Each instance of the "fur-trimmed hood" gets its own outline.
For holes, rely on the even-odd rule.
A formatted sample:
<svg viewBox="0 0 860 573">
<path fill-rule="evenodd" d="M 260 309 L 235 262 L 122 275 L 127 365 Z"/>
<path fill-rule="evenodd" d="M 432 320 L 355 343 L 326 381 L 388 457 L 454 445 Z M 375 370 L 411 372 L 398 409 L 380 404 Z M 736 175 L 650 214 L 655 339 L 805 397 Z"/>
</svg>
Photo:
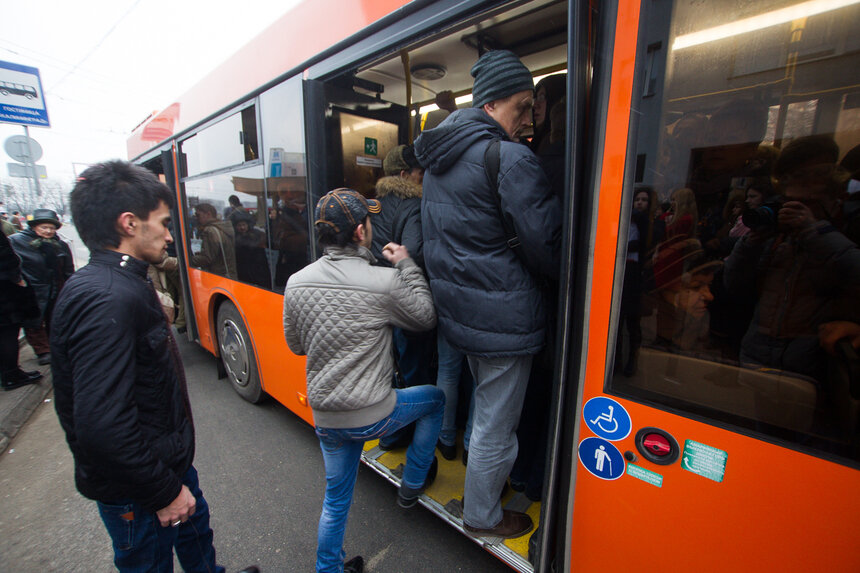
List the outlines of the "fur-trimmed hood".
<svg viewBox="0 0 860 573">
<path fill-rule="evenodd" d="M 377 198 L 381 198 L 391 194 L 402 199 L 415 198 L 421 198 L 422 194 L 422 186 L 415 183 L 407 179 L 396 176 L 387 176 L 378 180 L 376 187 L 376 192 Z"/>
</svg>

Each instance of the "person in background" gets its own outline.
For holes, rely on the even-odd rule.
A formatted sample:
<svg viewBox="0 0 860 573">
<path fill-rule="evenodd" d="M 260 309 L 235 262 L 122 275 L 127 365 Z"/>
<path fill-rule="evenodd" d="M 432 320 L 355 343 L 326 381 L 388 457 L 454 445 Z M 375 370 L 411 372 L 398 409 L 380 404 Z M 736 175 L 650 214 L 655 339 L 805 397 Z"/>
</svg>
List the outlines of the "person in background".
<svg viewBox="0 0 860 573">
<path fill-rule="evenodd" d="M 373 216 L 373 241 L 371 250 L 379 265 L 390 266 L 383 256 L 383 247 L 389 243 L 400 244 L 407 248 L 411 258 L 423 269 L 423 241 L 421 227 L 420 209 L 422 188 L 423 169 L 415 157 L 413 145 L 399 145 L 388 153 L 383 162 L 384 176 L 376 182 L 376 198 L 381 206 L 381 211 Z M 393 339 L 403 383 L 408 387 L 431 383 L 434 331 L 408 332 L 396 327 L 393 330 Z M 384 450 L 408 446 L 413 427 L 407 427 L 400 432 L 381 439 L 378 445 Z"/>
<path fill-rule="evenodd" d="M 12 213 L 11 222 L 19 231 L 25 229 L 23 224 L 25 220 L 23 216 L 21 216 L 20 212 L 16 210 Z"/>
<path fill-rule="evenodd" d="M 509 538 L 520 537 L 533 530 L 533 522 L 527 514 L 502 508 L 499 498 L 517 456 L 518 444 L 516 434 L 533 358 L 546 344 L 546 302 L 539 284 L 541 276 L 558 277 L 561 233 L 561 203 L 551 190 L 537 158 L 528 147 L 515 142 L 521 131 L 532 123 L 533 83 L 531 73 L 511 51 L 501 50 L 484 53 L 470 71 L 474 79 L 472 108 L 455 111 L 436 128 L 422 132 L 415 143 L 416 156 L 426 170 L 421 204 L 425 262 L 439 319 L 439 329 L 454 347 L 465 354 L 476 382 L 474 416 L 463 497 L 463 529 L 472 534 Z M 485 157 L 494 141 L 498 141 L 499 172 L 495 180 L 488 175 Z"/>
<path fill-rule="evenodd" d="M 695 233 L 698 223 L 698 214 L 695 196 L 692 190 L 688 188 L 682 188 L 674 191 L 671 196 L 670 206 L 669 211 L 664 214 L 663 219 L 665 223 L 665 236 L 667 239 L 677 236 L 681 236 L 689 238 L 695 237 Z"/>
<path fill-rule="evenodd" d="M 264 231 L 255 227 L 255 218 L 247 212 L 244 216 L 235 218 L 234 222 L 237 271 L 239 280 L 268 288 L 271 288 L 271 276 L 265 250 L 266 246 L 266 235 Z"/>
<path fill-rule="evenodd" d="M 202 243 L 200 252 L 193 254 L 190 259 L 191 265 L 213 273 L 233 279 L 237 279 L 234 239 L 234 230 L 229 221 L 218 220 L 216 210 L 211 204 L 201 203 L 195 206 L 195 214 L 198 225 L 198 233 Z"/>
<path fill-rule="evenodd" d="M 554 128 L 551 112 L 554 106 L 564 98 L 566 87 L 566 74 L 555 74 L 543 78 L 535 87 L 535 100 L 532 112 L 533 116 L 534 134 L 530 143 L 530 148 L 539 158 L 551 147 L 551 135 Z M 563 113 L 560 120 L 564 121 L 565 116 Z M 564 139 L 562 130 L 560 140 Z"/>
<path fill-rule="evenodd" d="M 2 233 L 7 237 L 14 234 L 19 231 L 14 224 L 8 220 L 7 214 L 4 210 L 4 212 L 0 212 L 0 226 L 2 226 Z"/>
<path fill-rule="evenodd" d="M 428 286 L 422 271 L 402 245 L 387 243 L 381 252 L 391 267 L 373 266 L 374 258 L 370 250 L 373 232 L 371 213 L 379 213 L 380 204 L 351 189 L 340 188 L 323 195 L 315 209 L 315 225 L 324 256 L 291 276 L 284 291 L 284 338 L 294 353 L 307 356 L 307 394 L 325 463 L 326 491 L 319 523 L 316 568 L 317 573 L 362 572 L 364 562 L 360 555 L 344 563 L 343 540 L 363 446 L 366 440 L 381 438 L 415 421 L 414 437 L 407 453 L 397 503 L 404 508 L 415 506 L 422 491 L 434 481 L 438 466 L 434 453 L 442 418 L 445 395 L 437 387 L 426 385 L 394 390 L 391 383 L 393 375 L 392 326 L 412 331 L 431 330 L 437 318 Z"/>
<path fill-rule="evenodd" d="M 12 390 L 22 386 L 38 382 L 43 375 L 37 371 L 24 371 L 19 366 L 19 348 L 18 335 L 24 320 L 39 315 L 39 309 L 31 291 L 26 288 L 27 284 L 21 273 L 20 260 L 13 250 L 5 234 L 0 234 L 0 386 L 5 390 Z"/>
<path fill-rule="evenodd" d="M 56 303 L 51 343 L 55 408 L 74 458 L 76 487 L 85 497 L 95 500 L 102 520 L 114 544 L 114 563 L 121 572 L 173 571 L 174 550 L 184 572 L 224 573 L 225 569 L 217 564 L 207 505 L 193 463 L 195 444 L 193 421 L 181 358 L 161 305 L 147 276 L 149 265 L 161 263 L 172 238 L 168 228 L 174 196 L 150 171 L 119 160 L 94 165 L 83 172 L 70 196 L 71 211 L 81 238 L 91 252 L 90 262 L 69 279 Z"/>
<path fill-rule="evenodd" d="M 39 364 L 49 364 L 51 360 L 48 338 L 51 330 L 51 317 L 54 305 L 61 289 L 74 270 L 73 258 L 69 246 L 57 236 L 57 231 L 62 225 L 56 213 L 49 209 L 35 209 L 32 219 L 28 221 L 28 228 L 12 236 L 9 240 L 22 262 L 22 272 L 29 286 L 34 292 L 42 315 L 38 318 L 24 323 L 26 338 L 37 354 Z"/>
</svg>

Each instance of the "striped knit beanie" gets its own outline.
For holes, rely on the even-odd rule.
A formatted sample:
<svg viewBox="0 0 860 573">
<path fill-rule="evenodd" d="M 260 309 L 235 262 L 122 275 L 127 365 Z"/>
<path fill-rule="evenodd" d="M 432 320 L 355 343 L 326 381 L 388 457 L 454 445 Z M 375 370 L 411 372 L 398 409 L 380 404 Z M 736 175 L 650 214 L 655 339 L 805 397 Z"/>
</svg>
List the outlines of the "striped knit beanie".
<svg viewBox="0 0 860 573">
<path fill-rule="evenodd" d="M 472 94 L 473 98 L 472 105 L 477 108 L 481 107 L 485 104 L 497 100 L 502 99 L 522 91 L 535 89 L 531 73 L 517 57 L 513 52 L 506 50 L 496 50 L 488 52 L 481 56 L 471 69 L 471 74 L 475 79 Z"/>
</svg>

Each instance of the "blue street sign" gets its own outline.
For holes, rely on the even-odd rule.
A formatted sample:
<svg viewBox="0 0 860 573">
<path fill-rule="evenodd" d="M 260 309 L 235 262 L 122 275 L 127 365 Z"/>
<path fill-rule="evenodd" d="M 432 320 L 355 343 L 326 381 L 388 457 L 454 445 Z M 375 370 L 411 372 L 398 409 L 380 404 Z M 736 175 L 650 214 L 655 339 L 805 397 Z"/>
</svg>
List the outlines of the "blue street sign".
<svg viewBox="0 0 860 573">
<path fill-rule="evenodd" d="M 615 480 L 625 474 L 625 461 L 620 451 L 611 443 L 601 438 L 589 437 L 580 442 L 578 450 L 579 460 L 588 471 L 596 477 L 606 480 Z"/>
<path fill-rule="evenodd" d="M 632 427 L 632 421 L 626 409 L 618 402 L 610 398 L 599 396 L 587 401 L 583 409 L 583 416 L 586 423 L 593 433 L 607 440 L 616 441 L 626 438 L 630 434 Z"/>
<path fill-rule="evenodd" d="M 38 69 L 5 61 L 0 61 L 0 122 L 45 127 L 50 127 L 47 110 Z"/>
</svg>

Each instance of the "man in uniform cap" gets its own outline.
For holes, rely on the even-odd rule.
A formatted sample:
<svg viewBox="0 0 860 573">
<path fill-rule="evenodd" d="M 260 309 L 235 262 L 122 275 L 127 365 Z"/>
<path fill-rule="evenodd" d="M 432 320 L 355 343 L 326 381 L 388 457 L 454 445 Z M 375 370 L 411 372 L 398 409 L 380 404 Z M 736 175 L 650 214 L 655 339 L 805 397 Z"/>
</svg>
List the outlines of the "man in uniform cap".
<svg viewBox="0 0 860 573">
<path fill-rule="evenodd" d="M 514 142 L 519 132 L 531 123 L 534 85 L 531 73 L 512 52 L 502 50 L 485 53 L 473 67 L 473 108 L 454 111 L 436 128 L 423 132 L 415 143 L 416 157 L 426 169 L 423 186 L 422 219 L 425 264 L 437 309 L 440 334 L 457 350 L 466 354 L 476 384 L 474 413 L 465 484 L 463 521 L 465 529 L 473 534 L 515 538 L 530 532 L 534 525 L 527 514 L 502 509 L 499 497 L 518 453 L 516 433 L 533 357 L 544 347 L 546 332 L 546 304 L 540 286 L 541 276 L 554 277 L 558 275 L 561 222 L 559 201 L 552 193 L 536 156 L 524 145 Z M 489 144 L 498 140 L 498 176 L 493 182 L 485 165 Z"/>
</svg>

